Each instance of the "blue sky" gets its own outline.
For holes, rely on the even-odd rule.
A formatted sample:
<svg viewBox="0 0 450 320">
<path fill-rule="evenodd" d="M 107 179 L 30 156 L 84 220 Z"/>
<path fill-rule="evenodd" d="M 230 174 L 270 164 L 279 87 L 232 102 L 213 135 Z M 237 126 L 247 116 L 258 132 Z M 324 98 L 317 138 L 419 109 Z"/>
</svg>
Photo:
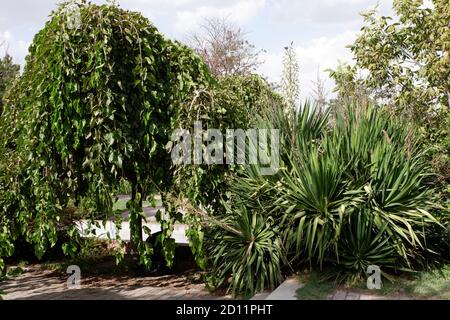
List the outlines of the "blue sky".
<svg viewBox="0 0 450 320">
<path fill-rule="evenodd" d="M 167 36 L 183 41 L 187 40 L 190 34 L 197 29 L 205 17 L 225 17 L 246 31 L 249 39 L 257 48 L 266 50 L 262 57 L 263 63 L 258 71 L 273 82 L 280 81 L 282 66 L 283 48 L 293 41 L 300 65 L 300 76 L 301 94 L 304 99 L 310 95 L 313 80 L 317 78 L 317 71 L 326 82 L 326 90 L 331 92 L 333 84 L 322 70 L 335 67 L 339 60 L 351 62 L 351 55 L 346 46 L 352 43 L 363 22 L 359 12 L 366 10 L 377 4 L 376 0 L 223 0 L 119 0 L 118 3 L 124 8 L 139 11 L 150 19 Z M 27 49 L 35 33 L 42 28 L 51 10 L 55 8 L 59 0 L 17 0 L 13 1 L 2 1 L 0 16 L 0 43 L 4 43 L 0 50 L 0 56 L 7 50 L 14 58 L 16 62 L 22 64 L 27 53 Z M 378 0 L 380 14 L 392 15 L 392 0 Z M 105 3 L 101 0 L 95 0 L 94 3 Z"/>
</svg>

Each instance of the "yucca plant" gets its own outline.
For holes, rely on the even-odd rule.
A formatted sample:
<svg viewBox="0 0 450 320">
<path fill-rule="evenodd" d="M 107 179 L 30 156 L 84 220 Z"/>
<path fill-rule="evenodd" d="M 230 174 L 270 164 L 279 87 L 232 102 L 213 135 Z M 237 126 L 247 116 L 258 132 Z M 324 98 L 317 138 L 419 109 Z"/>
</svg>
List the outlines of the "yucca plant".
<svg viewBox="0 0 450 320">
<path fill-rule="evenodd" d="M 306 155 L 310 154 L 310 149 L 319 143 L 325 132 L 329 115 L 328 112 L 322 112 L 307 101 L 300 109 L 295 112 L 293 118 L 281 108 L 267 110 L 257 117 L 257 127 L 265 129 L 278 129 L 280 135 L 279 140 L 280 166 L 283 170 L 290 167 L 292 161 L 301 161 L 300 159 Z M 276 216 L 277 207 L 273 200 L 279 197 L 279 194 L 283 173 L 281 169 L 277 174 L 267 176 L 261 174 L 261 166 L 257 164 L 245 166 L 232 185 L 232 193 L 238 195 L 246 204 L 246 208 L 255 208 Z"/>
<path fill-rule="evenodd" d="M 329 116 L 329 111 L 323 111 L 314 104 L 307 101 L 297 110 L 295 110 L 293 114 L 287 113 L 281 109 L 275 110 L 263 119 L 262 124 L 260 120 L 260 125 L 265 126 L 272 125 L 272 128 L 279 129 L 281 134 L 280 140 L 281 156 L 284 161 L 286 156 L 293 154 L 300 155 L 308 152 L 311 146 L 317 145 L 326 132 Z"/>
<path fill-rule="evenodd" d="M 282 280 L 281 269 L 282 251 L 278 234 L 278 227 L 274 225 L 273 219 L 255 211 L 249 212 L 244 205 L 240 204 L 231 208 L 227 206 L 228 214 L 227 218 L 222 222 L 227 225 L 219 224 L 211 233 L 211 237 L 207 244 L 212 263 L 208 284 L 215 288 L 226 286 L 233 295 L 249 298 L 258 292 L 262 291 L 266 288 L 275 288 Z"/>
<path fill-rule="evenodd" d="M 399 118 L 394 120 L 384 111 L 374 106 L 361 106 L 354 104 L 350 104 L 345 109 L 346 111 L 340 114 L 334 114 L 335 124 L 332 129 L 327 134 L 327 138 L 323 142 L 323 148 L 345 164 L 344 174 L 348 180 L 357 184 L 363 184 L 370 180 L 370 166 L 372 162 L 372 153 L 380 146 L 384 146 L 388 145 L 399 150 L 405 149 L 405 143 L 410 139 L 406 124 L 401 123 Z"/>
<path fill-rule="evenodd" d="M 282 112 L 274 112 L 272 119 L 261 117 L 259 127 L 280 128 L 280 171 L 272 176 L 262 176 L 258 165 L 247 166 L 232 183 L 230 200 L 237 200 L 242 208 L 233 211 L 226 217 L 239 230 L 250 223 L 244 221 L 255 219 L 251 230 L 237 234 L 227 232 L 226 236 L 216 238 L 213 251 L 216 258 L 214 265 L 215 273 L 223 284 L 227 274 L 231 277 L 232 292 L 254 292 L 261 287 L 265 273 L 261 275 L 254 273 L 254 262 L 258 257 L 275 254 L 277 265 L 295 267 L 305 263 L 314 268 L 330 262 L 338 277 L 352 282 L 362 278 L 369 264 L 377 265 L 384 270 L 411 270 L 425 265 L 427 256 L 434 254 L 427 242 L 427 237 L 430 232 L 434 234 L 442 228 L 438 220 L 431 214 L 433 193 L 426 184 L 429 173 L 424 154 L 419 148 L 413 132 L 399 119 L 374 106 L 349 105 L 343 115 L 336 115 L 333 127 L 329 126 L 328 115 L 314 111 L 313 107 L 306 105 L 292 118 Z M 251 234 L 265 234 L 267 251 L 257 251 L 256 257 L 251 257 L 243 252 L 253 252 L 254 247 Z M 262 221 L 273 221 L 271 228 L 263 228 Z M 248 285 L 243 284 L 243 274 Z M 273 247 L 276 242 L 278 250 Z"/>
<path fill-rule="evenodd" d="M 289 164 L 290 168 L 283 171 L 281 196 L 275 200 L 278 207 L 287 215 L 286 219 L 289 223 L 286 230 L 285 241 L 288 248 L 295 247 L 295 257 L 301 261 L 316 262 L 322 263 L 325 256 L 329 250 L 335 250 L 335 245 L 340 235 L 344 217 L 363 201 L 359 195 L 361 191 L 354 191 L 348 192 L 347 182 L 343 179 L 343 164 L 329 154 L 322 154 L 318 148 L 312 148 L 309 154 L 302 156 L 302 162 L 292 160 Z"/>
<path fill-rule="evenodd" d="M 365 187 L 369 205 L 372 209 L 375 224 L 379 227 L 386 224 L 386 231 L 394 242 L 398 255 L 409 268 L 412 263 L 421 263 L 421 256 L 420 251 L 426 250 L 426 240 L 427 230 L 435 225 L 439 226 L 438 220 L 431 215 L 430 210 L 434 205 L 432 201 L 433 193 L 424 182 L 428 173 L 423 155 L 419 153 L 409 157 L 404 150 L 389 146 L 379 147 L 372 155 L 371 174 L 371 180 Z"/>
<path fill-rule="evenodd" d="M 367 277 L 367 269 L 370 265 L 383 266 L 383 268 L 389 268 L 394 269 L 397 265 L 396 260 L 398 255 L 389 235 L 386 231 L 388 223 L 386 221 L 379 229 L 374 222 L 374 217 L 368 208 L 362 208 L 350 215 L 343 227 L 342 233 L 338 243 L 338 255 L 336 259 L 338 279 L 342 279 L 351 284 L 361 280 Z"/>
<path fill-rule="evenodd" d="M 382 109 L 372 106 L 349 105 L 343 114 L 335 116 L 334 126 L 328 129 L 325 115 L 310 110 L 308 105 L 303 108 L 293 122 L 289 123 L 289 118 L 282 115 L 275 116 L 274 124 L 284 128 L 281 138 L 283 164 L 277 177 L 259 177 L 251 167 L 237 182 L 234 189 L 255 208 L 276 218 L 281 229 L 283 245 L 289 253 L 289 261 L 305 262 L 322 265 L 324 261 L 333 261 L 350 275 L 360 274 L 364 268 L 364 255 L 389 268 L 405 269 L 421 264 L 427 247 L 426 242 L 427 230 L 440 226 L 438 221 L 430 214 L 432 191 L 428 190 L 425 183 L 428 173 L 425 159 L 411 131 L 400 119 L 394 118 Z M 364 216 L 358 220 L 354 217 L 362 215 L 360 208 L 364 208 Z M 375 254 L 373 250 L 378 251 L 380 258 Z"/>
<path fill-rule="evenodd" d="M 370 106 L 365 109 L 355 106 L 350 106 L 345 116 L 338 116 L 335 126 L 322 141 L 323 152 L 330 155 L 336 161 L 342 164 L 341 182 L 345 193 L 351 197 L 347 200 L 356 208 L 355 203 L 364 203 L 364 219 L 373 224 L 376 234 L 385 234 L 387 238 L 375 246 L 380 255 L 379 264 L 392 269 L 391 258 L 384 260 L 380 257 L 395 248 L 395 267 L 399 269 L 409 268 L 423 263 L 423 254 L 426 249 L 426 231 L 432 227 L 440 224 L 430 213 L 432 192 L 426 185 L 424 181 L 428 174 L 426 163 L 423 153 L 418 149 L 412 132 L 397 118 L 393 118 L 383 110 Z M 345 238 L 351 236 L 351 230 L 355 230 L 362 222 L 354 219 L 342 220 L 340 239 Z M 339 259 L 344 243 L 340 240 L 335 247 L 338 253 L 338 265 L 343 263 Z M 355 238 L 353 244 L 364 245 L 367 240 Z M 353 274 L 361 273 L 362 267 L 355 265 Z"/>
</svg>

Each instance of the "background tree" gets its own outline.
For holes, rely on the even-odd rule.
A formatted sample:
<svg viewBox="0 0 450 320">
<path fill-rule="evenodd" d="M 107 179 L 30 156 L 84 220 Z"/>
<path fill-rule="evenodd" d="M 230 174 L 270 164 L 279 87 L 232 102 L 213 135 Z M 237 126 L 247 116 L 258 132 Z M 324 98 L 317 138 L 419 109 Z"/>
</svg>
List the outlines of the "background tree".
<svg viewBox="0 0 450 320">
<path fill-rule="evenodd" d="M 345 114 L 347 110 L 346 106 L 352 103 L 356 102 L 361 106 L 367 106 L 372 100 L 373 90 L 369 89 L 365 83 L 365 79 L 360 76 L 358 68 L 356 66 L 352 66 L 346 63 L 339 63 L 336 69 L 326 69 L 329 73 L 330 78 L 334 80 L 335 84 L 333 91 L 337 95 L 330 100 L 331 121 L 333 121 L 338 114 Z"/>
<path fill-rule="evenodd" d="M 351 48 L 357 62 L 357 66 L 368 71 L 366 82 L 368 87 L 376 90 L 377 97 L 403 108 L 407 109 L 409 115 L 417 119 L 422 119 L 425 113 L 442 106 L 450 107 L 450 2 L 446 0 L 433 0 L 430 6 L 425 6 L 423 0 L 394 0 L 394 9 L 399 19 L 394 20 L 390 17 L 377 17 L 375 9 L 363 14 L 366 25 L 362 29 L 357 39 Z"/>
<path fill-rule="evenodd" d="M 417 131 L 421 136 L 421 142 L 435 173 L 430 184 L 434 186 L 440 195 L 441 202 L 450 207 L 450 100 L 450 2 L 446 0 L 435 0 L 427 2 L 420 0 L 394 0 L 393 5 L 397 17 L 377 16 L 376 8 L 363 14 L 365 24 L 355 42 L 350 46 L 356 62 L 354 66 L 343 64 L 334 70 L 329 73 L 336 83 L 337 99 L 333 105 L 338 109 L 341 101 L 357 99 L 361 102 L 374 102 L 389 109 L 391 113 L 400 115 L 408 121 L 409 138 Z M 411 143 L 407 139 L 406 144 Z"/>
<path fill-rule="evenodd" d="M 13 63 L 12 58 L 7 52 L 4 57 L 0 59 L 0 115 L 2 114 L 3 108 L 3 97 L 8 86 L 9 86 L 19 73 L 20 69 L 19 65 Z"/>
<path fill-rule="evenodd" d="M 234 25 L 224 18 L 215 18 L 211 19 L 205 19 L 204 23 L 201 27 L 201 31 L 191 36 L 190 45 L 194 51 L 201 56 L 215 76 L 238 75 L 249 74 L 256 70 L 261 63 L 259 57 L 261 51 L 256 50 L 254 45 L 247 40 L 245 32 L 240 28 Z"/>
</svg>

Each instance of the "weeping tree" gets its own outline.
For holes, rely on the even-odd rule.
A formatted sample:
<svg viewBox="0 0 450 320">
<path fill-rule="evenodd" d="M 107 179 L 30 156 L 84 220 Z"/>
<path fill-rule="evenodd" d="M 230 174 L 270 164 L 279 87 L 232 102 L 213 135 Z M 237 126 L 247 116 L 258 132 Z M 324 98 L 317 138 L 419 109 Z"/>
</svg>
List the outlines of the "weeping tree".
<svg viewBox="0 0 450 320">
<path fill-rule="evenodd" d="M 2 154 L 14 153 L 16 161 L 3 171 L 1 179 L 0 257 L 12 254 L 12 241 L 21 235 L 34 246 L 36 255 L 40 258 L 48 247 L 54 246 L 57 240 L 57 226 L 71 205 L 77 206 L 82 199 L 87 199 L 93 211 L 105 213 L 105 219 L 115 215 L 118 229 L 121 221 L 120 212 L 113 212 L 114 190 L 122 179 L 129 181 L 132 187 L 132 198 L 127 205 L 130 211 L 130 226 L 134 248 L 140 255 L 140 263 L 149 267 L 152 247 L 142 239 L 142 199 L 155 192 L 163 193 L 171 185 L 170 156 L 165 149 L 176 114 L 186 98 L 197 87 L 210 81 L 208 69 L 199 57 L 185 46 L 167 39 L 141 14 L 124 10 L 112 4 L 98 6 L 82 1 L 61 4 L 43 29 L 37 33 L 30 48 L 23 74 L 7 96 L 0 132 L 10 132 L 2 137 Z M 76 241 L 68 241 L 62 246 L 66 253 L 75 253 L 78 246 Z M 69 225 L 68 234 L 75 240 L 79 237 L 75 225 Z"/>
<path fill-rule="evenodd" d="M 0 116 L 2 112 L 3 99 L 2 99 L 7 88 L 12 83 L 15 78 L 19 73 L 20 69 L 19 65 L 13 63 L 12 57 L 7 53 L 0 61 Z M 0 46 L 1 48 L 1 43 Z"/>
</svg>

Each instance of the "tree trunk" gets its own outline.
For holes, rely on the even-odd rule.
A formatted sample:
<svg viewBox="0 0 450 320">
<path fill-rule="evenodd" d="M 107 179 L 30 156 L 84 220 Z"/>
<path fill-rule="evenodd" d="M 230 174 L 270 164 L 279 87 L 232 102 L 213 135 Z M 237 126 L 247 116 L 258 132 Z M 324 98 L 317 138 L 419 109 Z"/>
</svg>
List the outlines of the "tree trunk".
<svg viewBox="0 0 450 320">
<path fill-rule="evenodd" d="M 139 239 L 141 241 L 143 241 L 142 221 L 142 217 L 143 216 L 139 215 L 137 220 L 137 224 Z M 142 211 L 143 203 L 143 193 L 142 186 L 140 185 L 138 185 L 137 189 L 140 194 L 139 207 Z"/>
<path fill-rule="evenodd" d="M 142 217 L 138 216 L 136 221 L 136 225 L 134 226 L 130 226 L 130 237 L 131 247 L 133 251 L 133 253 L 138 253 L 138 246 L 140 242 L 142 242 L 143 238 L 142 233 Z M 139 191 L 140 195 L 139 205 L 141 209 L 142 207 L 142 202 L 143 204 L 142 195 L 142 188 L 138 185 L 136 181 L 132 181 L 132 193 L 131 198 L 134 203 L 136 199 L 137 194 Z M 138 232 L 138 236 L 137 243 L 135 242 L 131 233 L 134 227 Z"/>
<path fill-rule="evenodd" d="M 450 90 L 447 90 L 448 102 L 448 106 L 450 112 Z"/>
</svg>

